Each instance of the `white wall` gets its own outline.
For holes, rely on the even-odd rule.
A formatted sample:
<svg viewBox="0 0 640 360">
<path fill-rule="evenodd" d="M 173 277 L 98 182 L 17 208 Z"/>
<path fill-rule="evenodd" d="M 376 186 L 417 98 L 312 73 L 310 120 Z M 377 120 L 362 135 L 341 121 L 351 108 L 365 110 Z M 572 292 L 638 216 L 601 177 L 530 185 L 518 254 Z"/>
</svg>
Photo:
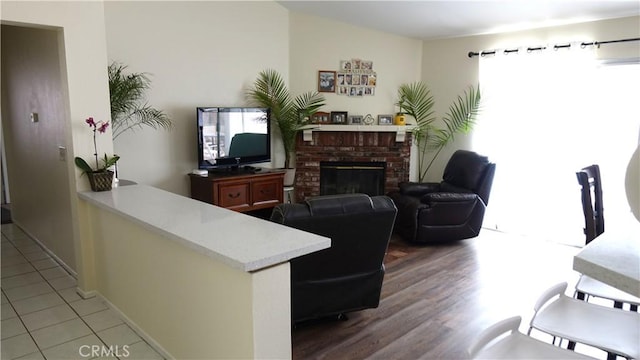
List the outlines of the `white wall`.
<svg viewBox="0 0 640 360">
<path fill-rule="evenodd" d="M 266 68 L 275 68 L 288 79 L 289 59 L 288 11 L 276 3 L 269 1 L 242 2 L 220 1 L 192 2 L 110 2 L 105 2 L 105 10 L 108 58 L 128 65 L 130 71 L 151 73 L 152 88 L 148 93 L 149 104 L 165 111 L 173 120 L 174 128 L 171 132 L 157 131 L 149 128 L 123 134 L 114 141 L 115 150 L 122 158 L 119 163 L 119 176 L 187 196 L 190 192 L 187 173 L 197 166 L 195 113 L 197 106 L 246 106 L 245 91 L 253 82 L 259 72 Z M 275 162 L 282 166 L 283 156 L 279 153 Z"/>
<path fill-rule="evenodd" d="M 116 151 L 122 158 L 119 164 L 119 176 L 189 196 L 187 173 L 196 166 L 195 106 L 216 105 L 229 106 L 246 104 L 244 90 L 251 85 L 260 71 L 267 68 L 277 69 L 289 83 L 292 95 L 317 89 L 317 70 L 337 70 L 341 59 L 357 57 L 374 61 L 374 68 L 378 73 L 377 94 L 372 97 L 356 98 L 327 94 L 327 111 L 347 111 L 353 114 L 389 114 L 394 112 L 397 88 L 401 83 L 414 81 L 420 77 L 421 42 L 314 17 L 289 12 L 275 2 L 107 2 L 105 6 L 109 60 L 116 60 L 129 65 L 129 70 L 152 73 L 152 88 L 148 95 L 152 106 L 165 110 L 174 119 L 175 127 L 171 133 L 147 129 L 121 135 L 114 143 Z M 274 167 L 282 167 L 284 159 L 281 144 L 276 137 L 272 162 Z"/>
<path fill-rule="evenodd" d="M 527 31 L 426 41 L 423 49 L 422 78 L 430 87 L 435 99 L 435 109 L 438 116 L 444 115 L 455 98 L 468 86 L 477 83 L 479 78 L 478 65 L 478 57 L 468 58 L 468 52 L 486 50 L 563 43 L 577 41 L 601 41 L 640 37 L 640 16 L 618 19 L 590 22 L 572 25 L 560 26 Z M 470 148 L 471 135 L 458 136 L 455 142 L 443 150 L 427 177 L 431 180 L 439 180 L 447 160 L 455 150 L 461 148 Z M 640 46 L 638 42 L 604 45 L 598 52 L 600 58 L 624 58 L 640 56 Z M 505 133 L 497 136 L 511 136 L 505 128 Z"/>
<path fill-rule="evenodd" d="M 379 114 L 393 114 L 399 110 L 393 105 L 397 100 L 397 89 L 401 84 L 417 81 L 421 74 L 422 45 L 421 41 L 354 26 L 324 18 L 293 12 L 289 15 L 291 20 L 290 31 L 291 43 L 290 66 L 290 88 L 293 95 L 318 89 L 318 70 L 339 70 L 341 60 L 356 58 L 373 61 L 373 69 L 377 74 L 376 94 L 372 96 L 352 97 L 330 93 L 322 93 L 328 102 L 322 111 L 346 111 L 351 114 L 365 115 L 371 113 L 375 118 Z"/>
</svg>

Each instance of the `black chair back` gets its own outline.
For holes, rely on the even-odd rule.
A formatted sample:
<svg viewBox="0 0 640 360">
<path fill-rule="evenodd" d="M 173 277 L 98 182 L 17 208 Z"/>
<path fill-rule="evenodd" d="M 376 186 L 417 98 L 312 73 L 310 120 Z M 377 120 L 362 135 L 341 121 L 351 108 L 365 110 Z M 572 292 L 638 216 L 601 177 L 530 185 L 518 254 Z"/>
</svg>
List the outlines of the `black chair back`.
<svg viewBox="0 0 640 360">
<path fill-rule="evenodd" d="M 281 204 L 274 208 L 270 220 L 284 225 L 331 238 L 331 247 L 312 253 L 291 260 L 291 293 L 292 319 L 294 323 L 309 319 L 378 307 L 384 271 L 383 263 L 391 235 L 397 210 L 392 200 L 386 196 L 370 196 L 363 194 L 322 195 L 308 200 L 303 203 Z"/>
<path fill-rule="evenodd" d="M 585 226 L 584 231 L 587 244 L 598 236 L 604 232 L 603 202 L 600 171 L 598 165 L 595 164 L 584 168 L 576 173 L 577 178 L 581 188 L 581 195 L 583 211 L 585 219 Z"/>
<path fill-rule="evenodd" d="M 448 162 L 443 175 L 443 183 L 464 189 L 467 189 L 479 195 L 479 196 L 487 206 L 495 172 L 495 164 L 490 162 L 487 157 L 468 150 L 457 150 L 452 156 Z"/>
</svg>

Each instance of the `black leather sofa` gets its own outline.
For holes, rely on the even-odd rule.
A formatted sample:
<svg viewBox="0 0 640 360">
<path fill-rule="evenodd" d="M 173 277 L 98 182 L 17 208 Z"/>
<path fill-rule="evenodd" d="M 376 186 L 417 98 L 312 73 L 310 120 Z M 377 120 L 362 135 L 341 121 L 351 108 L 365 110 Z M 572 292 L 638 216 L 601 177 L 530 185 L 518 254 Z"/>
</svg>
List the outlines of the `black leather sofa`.
<svg viewBox="0 0 640 360">
<path fill-rule="evenodd" d="M 398 214 L 394 227 L 394 231 L 407 241 L 418 243 L 439 243 L 470 238 L 477 236 L 481 228 L 492 185 L 495 172 L 495 164 L 490 162 L 488 158 L 471 151 L 458 150 L 451 157 L 445 168 L 442 183 L 426 183 L 406 182 L 399 184 L 399 191 L 387 194 L 394 201 L 398 209 Z"/>
<path fill-rule="evenodd" d="M 305 320 L 343 314 L 354 311 L 377 307 L 379 303 L 380 293 L 385 270 L 383 262 L 392 231 L 397 210 L 391 199 L 386 196 L 370 197 L 364 194 L 345 194 L 313 197 L 303 203 L 281 204 L 275 207 L 271 216 L 271 221 L 302 230 L 331 238 L 331 247 L 326 249 L 291 260 L 291 292 L 292 322 L 297 323 Z"/>
</svg>

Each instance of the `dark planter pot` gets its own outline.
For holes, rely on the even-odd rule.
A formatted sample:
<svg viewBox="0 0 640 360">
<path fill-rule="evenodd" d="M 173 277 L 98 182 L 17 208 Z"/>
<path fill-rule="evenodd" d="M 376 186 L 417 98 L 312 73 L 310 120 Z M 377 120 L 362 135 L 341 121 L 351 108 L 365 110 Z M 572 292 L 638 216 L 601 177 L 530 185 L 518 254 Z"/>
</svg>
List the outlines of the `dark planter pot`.
<svg viewBox="0 0 640 360">
<path fill-rule="evenodd" d="M 108 191 L 112 189 L 114 173 L 113 171 L 108 170 L 106 171 L 94 172 L 86 173 L 89 179 L 90 185 L 92 190 L 97 192 L 100 191 Z"/>
</svg>

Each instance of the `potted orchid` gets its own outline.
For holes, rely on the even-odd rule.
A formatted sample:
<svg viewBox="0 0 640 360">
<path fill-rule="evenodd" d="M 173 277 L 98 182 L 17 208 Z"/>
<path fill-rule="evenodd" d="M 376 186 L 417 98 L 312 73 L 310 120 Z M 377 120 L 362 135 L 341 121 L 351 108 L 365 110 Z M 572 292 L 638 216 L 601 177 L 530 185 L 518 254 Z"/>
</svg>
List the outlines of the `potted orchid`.
<svg viewBox="0 0 640 360">
<path fill-rule="evenodd" d="M 79 157 L 75 157 L 75 165 L 82 170 L 84 175 L 86 173 L 89 179 L 92 191 L 103 191 L 110 190 L 112 187 L 114 172 L 108 169 L 115 165 L 119 159 L 119 156 L 115 155 L 108 157 L 105 152 L 104 158 L 100 160 L 103 163 L 101 167 L 98 158 L 96 138 L 97 133 L 104 133 L 109 126 L 109 122 L 100 121 L 96 122 L 93 117 L 89 117 L 84 121 L 92 128 L 93 134 L 94 154 L 96 166 L 96 171 L 83 159 Z"/>
</svg>

